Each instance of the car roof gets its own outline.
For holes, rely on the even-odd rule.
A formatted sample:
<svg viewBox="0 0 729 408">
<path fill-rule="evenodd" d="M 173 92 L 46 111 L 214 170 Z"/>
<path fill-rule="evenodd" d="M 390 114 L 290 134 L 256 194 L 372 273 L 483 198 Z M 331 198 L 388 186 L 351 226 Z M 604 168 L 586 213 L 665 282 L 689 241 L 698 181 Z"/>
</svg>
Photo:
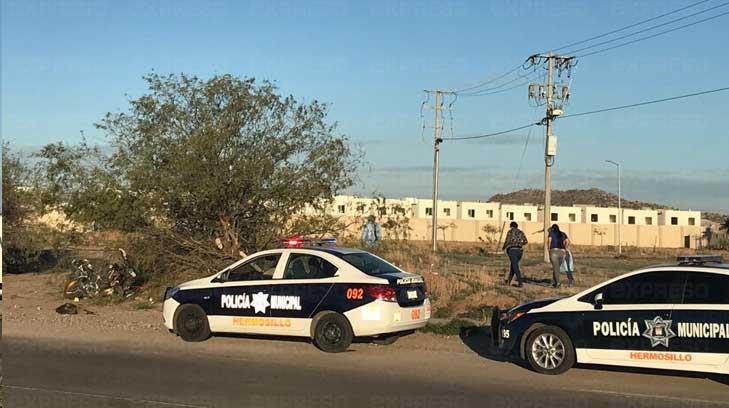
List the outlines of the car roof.
<svg viewBox="0 0 729 408">
<path fill-rule="evenodd" d="M 300 249 L 313 250 L 320 251 L 328 253 L 339 256 L 344 255 L 359 253 L 367 253 L 367 252 L 359 249 L 339 247 L 309 247 L 305 246 L 300 248 L 290 248 L 291 250 Z"/>
<path fill-rule="evenodd" d="M 720 269 L 729 270 L 729 264 L 725 263 L 689 263 L 691 264 L 683 263 L 672 263 L 668 264 L 662 264 L 647 266 L 643 268 L 639 269 L 640 271 L 648 269 L 663 269 L 674 268 L 679 267 L 689 271 L 694 268 L 698 271 L 700 269 L 705 268 Z"/>
</svg>

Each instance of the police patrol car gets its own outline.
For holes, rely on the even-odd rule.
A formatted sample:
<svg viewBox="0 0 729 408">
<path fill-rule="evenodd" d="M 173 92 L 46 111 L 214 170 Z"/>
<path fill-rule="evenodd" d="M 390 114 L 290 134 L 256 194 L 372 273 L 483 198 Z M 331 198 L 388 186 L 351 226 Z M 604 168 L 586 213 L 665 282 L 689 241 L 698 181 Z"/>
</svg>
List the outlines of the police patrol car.
<svg viewBox="0 0 729 408">
<path fill-rule="evenodd" d="M 729 374 L 729 265 L 717 256 L 690 256 L 679 258 L 676 264 L 650 267 L 626 274 L 567 298 L 541 300 L 520 305 L 502 313 L 495 313 L 492 322 L 493 337 L 501 351 L 524 358 L 535 371 L 546 374 L 561 374 L 577 363 L 597 364 Z"/>
<path fill-rule="evenodd" d="M 203 341 L 213 333 L 242 333 L 310 337 L 318 348 L 327 352 L 340 352 L 347 349 L 354 337 L 371 337 L 377 344 L 390 344 L 403 334 L 425 326 L 432 312 L 425 282 L 421 276 L 405 272 L 380 258 L 365 251 L 327 246 L 310 246 L 297 238 L 286 242 L 287 248 L 259 252 L 233 264 L 212 276 L 187 282 L 166 290 L 163 312 L 165 326 L 186 341 Z"/>
</svg>

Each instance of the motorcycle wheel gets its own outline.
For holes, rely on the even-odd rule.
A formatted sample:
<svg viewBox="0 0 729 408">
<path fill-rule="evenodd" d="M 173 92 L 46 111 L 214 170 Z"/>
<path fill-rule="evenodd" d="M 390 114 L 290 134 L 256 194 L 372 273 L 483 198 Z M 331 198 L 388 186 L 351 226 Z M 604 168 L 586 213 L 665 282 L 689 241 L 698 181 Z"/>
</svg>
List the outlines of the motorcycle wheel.
<svg viewBox="0 0 729 408">
<path fill-rule="evenodd" d="M 78 279 L 73 279 L 67 283 L 64 289 L 64 297 L 68 299 L 81 298 L 83 297 L 83 291 L 81 287 L 81 283 Z"/>
</svg>

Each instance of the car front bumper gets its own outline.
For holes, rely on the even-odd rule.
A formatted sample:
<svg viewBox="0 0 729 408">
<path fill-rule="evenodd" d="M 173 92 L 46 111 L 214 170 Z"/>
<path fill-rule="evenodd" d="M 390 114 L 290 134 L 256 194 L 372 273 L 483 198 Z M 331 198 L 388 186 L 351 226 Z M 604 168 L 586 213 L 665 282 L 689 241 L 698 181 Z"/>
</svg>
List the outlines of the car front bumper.
<svg viewBox="0 0 729 408">
<path fill-rule="evenodd" d="M 169 298 L 164 301 L 163 306 L 163 319 L 165 327 L 171 331 L 175 330 L 174 329 L 174 316 L 176 309 L 181 304 L 172 298 Z"/>
<path fill-rule="evenodd" d="M 518 324 L 513 324 L 509 323 L 505 313 L 495 310 L 491 321 L 492 339 L 494 347 L 500 354 L 509 355 L 519 348 L 521 333 L 523 328 Z"/>
</svg>

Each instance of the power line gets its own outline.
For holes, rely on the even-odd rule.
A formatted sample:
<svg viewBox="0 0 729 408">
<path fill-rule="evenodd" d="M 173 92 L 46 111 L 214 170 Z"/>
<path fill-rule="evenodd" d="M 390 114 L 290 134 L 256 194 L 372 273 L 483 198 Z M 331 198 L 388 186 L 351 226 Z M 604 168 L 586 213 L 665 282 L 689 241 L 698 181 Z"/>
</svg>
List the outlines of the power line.
<svg viewBox="0 0 729 408">
<path fill-rule="evenodd" d="M 468 140 L 484 138 L 492 137 L 509 133 L 524 129 L 541 124 L 542 123 L 531 123 L 526 125 L 502 131 L 481 135 L 474 136 L 458 137 L 443 138 L 442 140 Z"/>
<path fill-rule="evenodd" d="M 553 50 L 560 50 L 582 44 L 614 34 L 678 13 L 705 3 L 711 0 L 702 0 L 683 7 L 613 30 L 559 47 Z M 587 50 L 627 38 L 695 16 L 728 5 L 729 1 L 721 4 L 684 16 L 609 40 L 605 41 L 578 49 L 571 52 L 574 53 Z M 718 15 L 713 16 L 647 36 L 578 56 L 581 57 L 593 55 L 617 48 L 625 46 L 695 25 L 729 14 L 729 11 Z M 524 64 L 519 64 L 506 72 L 471 86 L 453 91 L 459 93 L 474 90 L 507 77 L 517 71 L 520 67 L 524 69 Z M 485 89 L 471 92 L 479 95 L 467 95 L 470 96 L 485 96 L 491 93 L 479 94 Z M 493 89 L 501 88 L 506 84 L 501 84 Z M 509 90 L 517 88 L 512 86 Z M 513 80 L 507 83 L 513 83 Z"/>
<path fill-rule="evenodd" d="M 725 91 L 729 91 L 729 86 L 725 87 L 675 96 L 619 106 L 599 109 L 561 116 L 557 119 L 562 119 L 574 117 L 583 116 L 605 112 L 618 110 L 659 103 L 703 95 Z M 474 136 L 443 138 L 443 140 L 451 140 L 455 141 L 460 140 L 468 140 L 493 137 L 510 133 L 520 130 L 528 128 L 533 126 L 542 125 L 542 121 L 536 123 L 532 123 L 517 127 L 497 132 Z"/>
<path fill-rule="evenodd" d="M 684 16 L 659 24 L 652 26 L 627 34 L 611 39 L 597 43 L 581 48 L 570 51 L 567 54 L 574 54 L 617 41 L 627 38 L 652 30 L 684 20 L 716 9 L 724 6 L 729 5 L 729 1 L 721 4 Z M 692 23 L 695 24 L 706 20 L 702 20 Z M 673 28 L 676 30 L 682 28 L 682 27 Z M 716 18 L 716 16 L 710 18 Z"/>
<path fill-rule="evenodd" d="M 473 97 L 486 96 L 506 92 L 523 86 L 529 84 L 534 77 L 530 77 L 525 81 L 504 89 L 482 93 L 482 92 L 466 94 L 457 94 L 464 97 Z"/>
<path fill-rule="evenodd" d="M 577 56 L 581 58 L 597 54 L 625 46 L 641 41 L 649 39 L 665 34 L 695 25 L 727 15 L 729 11 L 719 14 L 677 27 L 659 32 L 651 35 L 639 38 L 623 43 L 584 54 Z"/>
<path fill-rule="evenodd" d="M 530 142 L 530 140 L 534 127 L 530 127 L 526 137 L 519 164 L 518 169 L 515 176 L 513 184 L 516 186 L 520 177 L 526 155 L 527 150 Z M 539 106 L 535 106 L 533 114 L 535 114 Z"/>
<path fill-rule="evenodd" d="M 725 91 L 729 91 L 729 86 L 727 87 L 719 88 L 703 91 L 693 93 L 658 99 L 625 105 L 618 106 L 571 114 L 565 115 L 558 118 L 559 119 L 588 115 L 618 110 L 653 104 L 675 100 Z"/>
<path fill-rule="evenodd" d="M 552 51 L 558 51 L 563 49 L 568 48 L 611 35 L 632 28 L 642 25 L 649 22 L 657 20 L 662 18 L 685 10 L 710 1 L 711 0 L 702 0 L 678 9 L 641 21 L 595 36 L 582 40 L 565 45 L 555 49 Z"/>
<path fill-rule="evenodd" d="M 502 88 L 519 80 L 530 77 L 534 75 L 534 73 L 530 73 L 522 76 L 520 73 L 517 77 L 515 77 L 508 81 L 496 86 L 477 90 L 472 92 L 456 92 L 457 95 L 466 96 L 481 96 L 484 92 L 488 92 L 498 90 Z M 508 89 L 514 89 L 513 88 Z"/>
<path fill-rule="evenodd" d="M 519 69 L 523 67 L 523 64 L 519 64 L 511 69 L 505 73 L 483 81 L 478 83 L 475 85 L 457 90 L 452 91 L 458 93 L 463 92 L 482 87 L 482 86 L 499 80 L 513 73 Z"/>
</svg>

